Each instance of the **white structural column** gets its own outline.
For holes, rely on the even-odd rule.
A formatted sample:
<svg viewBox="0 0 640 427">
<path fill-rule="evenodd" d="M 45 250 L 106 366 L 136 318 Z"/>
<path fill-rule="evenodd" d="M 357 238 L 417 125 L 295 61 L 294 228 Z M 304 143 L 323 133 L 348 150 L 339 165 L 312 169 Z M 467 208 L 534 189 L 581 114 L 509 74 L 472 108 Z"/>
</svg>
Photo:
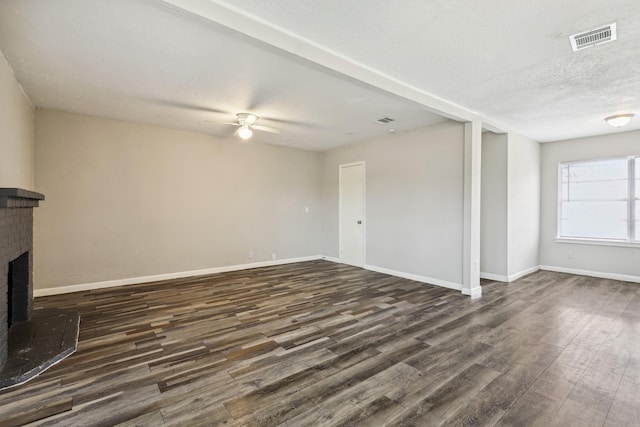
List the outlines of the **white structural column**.
<svg viewBox="0 0 640 427">
<path fill-rule="evenodd" d="M 480 284 L 480 239 L 481 185 L 481 155 L 482 121 L 475 120 L 465 123 L 464 134 L 464 216 L 463 273 L 462 293 L 476 299 L 483 293 Z"/>
</svg>

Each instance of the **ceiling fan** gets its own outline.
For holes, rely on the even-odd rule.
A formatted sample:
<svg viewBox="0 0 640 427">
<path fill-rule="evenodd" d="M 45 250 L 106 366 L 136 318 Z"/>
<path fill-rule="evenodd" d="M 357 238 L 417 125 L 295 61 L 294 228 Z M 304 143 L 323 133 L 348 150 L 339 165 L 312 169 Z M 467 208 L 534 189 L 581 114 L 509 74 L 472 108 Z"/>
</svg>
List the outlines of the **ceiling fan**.
<svg viewBox="0 0 640 427">
<path fill-rule="evenodd" d="M 237 135 L 244 140 L 249 139 L 253 134 L 254 130 L 262 131 L 276 134 L 280 134 L 282 132 L 278 129 L 269 127 L 255 124 L 259 117 L 256 115 L 248 113 L 237 113 L 237 122 L 223 123 L 228 124 L 235 126 L 239 126 L 239 129 L 233 135 Z"/>
</svg>

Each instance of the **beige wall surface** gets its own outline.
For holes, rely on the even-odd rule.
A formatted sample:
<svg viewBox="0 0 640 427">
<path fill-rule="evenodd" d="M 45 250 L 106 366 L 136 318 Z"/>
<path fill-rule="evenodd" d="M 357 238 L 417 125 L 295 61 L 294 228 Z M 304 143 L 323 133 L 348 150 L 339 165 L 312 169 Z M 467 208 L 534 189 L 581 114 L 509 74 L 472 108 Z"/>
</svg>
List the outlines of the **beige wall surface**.
<svg viewBox="0 0 640 427">
<path fill-rule="evenodd" d="M 15 187 L 34 190 L 34 161 L 33 157 L 34 135 L 34 111 L 28 99 L 22 90 L 4 56 L 0 52 L 0 187 Z"/>
<path fill-rule="evenodd" d="M 508 135 L 485 132 L 482 137 L 482 157 L 481 196 L 481 272 L 504 277 L 508 276 L 507 267 L 507 225 L 508 203 L 507 195 L 508 187 L 508 166 L 507 162 L 508 152 L 507 146 L 508 142 Z"/>
<path fill-rule="evenodd" d="M 366 264 L 374 266 L 437 279 L 457 284 L 462 283 L 463 183 L 463 125 L 454 121 L 440 124 L 404 133 L 394 134 L 378 139 L 325 152 L 323 160 L 323 186 L 322 195 L 323 217 L 323 253 L 328 256 L 339 258 L 338 211 L 338 181 L 339 165 L 362 160 L 366 161 Z"/>
<path fill-rule="evenodd" d="M 35 140 L 36 188 L 47 196 L 35 213 L 35 265 L 34 278 L 36 289 L 219 267 L 270 260 L 273 252 L 278 259 L 320 255 L 320 153 L 212 137 L 208 135 L 61 112 L 37 109 L 36 113 Z M 253 259 L 248 258 L 248 251 L 253 251 Z"/>
<path fill-rule="evenodd" d="M 557 196 L 558 163 L 568 161 L 594 159 L 632 155 L 640 155 L 640 131 L 628 132 L 542 144 L 541 161 L 542 169 L 541 236 L 540 263 L 544 266 L 556 267 L 602 273 L 635 276 L 640 277 L 640 248 L 589 245 L 583 244 L 560 243 L 555 241 L 557 224 Z"/>
</svg>

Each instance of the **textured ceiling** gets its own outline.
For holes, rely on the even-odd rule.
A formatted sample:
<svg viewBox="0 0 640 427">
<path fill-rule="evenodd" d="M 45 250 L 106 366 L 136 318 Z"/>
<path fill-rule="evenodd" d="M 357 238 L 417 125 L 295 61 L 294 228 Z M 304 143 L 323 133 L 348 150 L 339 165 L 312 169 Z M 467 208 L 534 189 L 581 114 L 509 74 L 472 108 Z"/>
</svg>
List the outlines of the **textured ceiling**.
<svg viewBox="0 0 640 427">
<path fill-rule="evenodd" d="M 464 0 L 390 0 L 372 2 L 365 0 L 234 0 L 222 1 L 379 71 L 497 121 L 535 140 L 546 141 L 614 132 L 603 120 L 607 116 L 625 112 L 640 113 L 640 0 L 487 0 L 480 2 Z M 617 21 L 619 40 L 573 53 L 568 39 L 569 35 Z M 640 117 L 636 117 L 624 130 L 640 129 Z"/>
<path fill-rule="evenodd" d="M 232 135 L 233 127 L 203 122 L 207 119 L 229 121 L 236 112 L 248 111 L 273 120 L 262 120 L 260 124 L 283 129 L 282 135 L 257 134 L 258 141 L 321 150 L 377 136 L 392 128 L 402 131 L 438 122 L 443 118 L 428 112 L 433 110 L 355 80 L 308 61 L 206 19 L 174 7 L 182 3 L 197 4 L 197 0 L 172 0 L 173 6 L 155 0 L 5 0 L 0 3 L 0 50 L 4 53 L 30 98 L 38 106 L 189 129 L 224 136 Z M 615 132 L 602 118 L 622 112 L 640 113 L 640 2 L 628 0 L 563 0 L 487 0 L 479 3 L 466 0 L 321 0 L 210 0 L 211 4 L 221 5 L 292 37 L 301 53 L 317 46 L 411 87 L 456 104 L 536 140 L 546 141 Z M 568 35 L 612 22 L 618 23 L 618 41 L 572 53 Z M 385 115 L 398 119 L 391 125 L 380 126 L 373 121 Z M 636 117 L 624 130 L 640 129 L 640 117 Z"/>
</svg>

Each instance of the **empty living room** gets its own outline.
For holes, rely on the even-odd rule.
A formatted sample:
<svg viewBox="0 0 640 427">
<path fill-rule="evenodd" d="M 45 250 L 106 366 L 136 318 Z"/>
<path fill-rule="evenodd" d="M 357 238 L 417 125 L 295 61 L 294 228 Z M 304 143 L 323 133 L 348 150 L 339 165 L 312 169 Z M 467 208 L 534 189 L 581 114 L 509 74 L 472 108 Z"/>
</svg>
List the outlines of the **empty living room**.
<svg viewBox="0 0 640 427">
<path fill-rule="evenodd" d="M 2 0 L 0 10 L 0 426 L 639 426 L 640 420 L 640 1 L 540 1 L 132 0 Z"/>
</svg>

